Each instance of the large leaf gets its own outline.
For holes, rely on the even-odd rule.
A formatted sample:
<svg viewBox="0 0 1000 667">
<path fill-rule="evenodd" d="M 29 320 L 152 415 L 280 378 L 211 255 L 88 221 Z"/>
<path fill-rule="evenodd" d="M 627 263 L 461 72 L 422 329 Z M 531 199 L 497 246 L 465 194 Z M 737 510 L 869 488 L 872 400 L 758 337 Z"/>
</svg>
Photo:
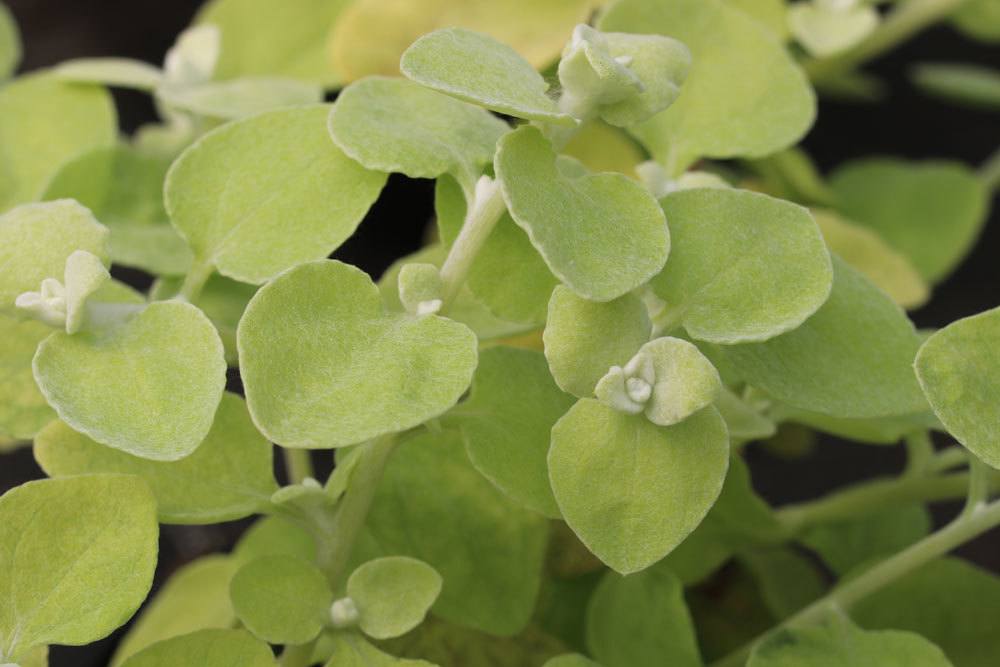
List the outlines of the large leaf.
<svg viewBox="0 0 1000 667">
<path fill-rule="evenodd" d="M 442 589 L 442 578 L 432 567 L 419 560 L 402 556 L 392 556 L 372 560 L 356 568 L 348 579 L 346 587 L 347 594 L 355 604 L 359 615 L 358 622 L 360 629 L 367 635 L 376 639 L 387 639 L 405 634 L 421 623 Z"/>
<path fill-rule="evenodd" d="M 124 663 L 123 667 L 176 667 L 180 665 L 197 665 L 201 667 L 275 667 L 276 663 L 270 647 L 266 644 L 253 638 L 250 634 L 243 630 L 208 629 L 169 639 L 156 643 L 133 656 Z"/>
<path fill-rule="evenodd" d="M 298 266 L 262 288 L 252 299 L 238 328 L 238 343 L 242 374 L 250 411 L 257 426 L 272 440 L 286 447 L 326 448 L 357 443 L 382 434 L 401 431 L 436 417 L 455 404 L 469 384 L 476 365 L 477 349 L 475 336 L 465 325 L 433 315 L 415 316 L 386 312 L 377 289 L 365 273 L 343 263 L 325 260 Z"/>
<path fill-rule="evenodd" d="M 304 644 L 316 638 L 327 622 L 333 595 L 325 576 L 313 563 L 285 555 L 263 556 L 246 564 L 237 571 L 230 582 L 230 595 L 235 613 L 246 628 L 259 638 L 272 643 L 285 644 Z"/>
</svg>

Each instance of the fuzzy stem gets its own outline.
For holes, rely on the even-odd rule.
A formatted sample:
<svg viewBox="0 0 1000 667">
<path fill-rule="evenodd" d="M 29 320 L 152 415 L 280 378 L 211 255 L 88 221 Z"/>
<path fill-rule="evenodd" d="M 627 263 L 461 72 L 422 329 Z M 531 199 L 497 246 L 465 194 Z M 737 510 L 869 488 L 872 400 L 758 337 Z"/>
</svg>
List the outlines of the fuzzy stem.
<svg viewBox="0 0 1000 667">
<path fill-rule="evenodd" d="M 178 294 L 178 297 L 190 303 L 197 299 L 207 281 L 211 276 L 214 270 L 214 266 L 208 262 L 200 262 L 196 261 L 191 267 L 186 275 L 183 283 Z"/>
<path fill-rule="evenodd" d="M 283 457 L 285 464 L 287 476 L 290 484 L 298 484 L 307 478 L 314 477 L 314 471 L 309 450 L 304 449 L 282 448 Z"/>
</svg>

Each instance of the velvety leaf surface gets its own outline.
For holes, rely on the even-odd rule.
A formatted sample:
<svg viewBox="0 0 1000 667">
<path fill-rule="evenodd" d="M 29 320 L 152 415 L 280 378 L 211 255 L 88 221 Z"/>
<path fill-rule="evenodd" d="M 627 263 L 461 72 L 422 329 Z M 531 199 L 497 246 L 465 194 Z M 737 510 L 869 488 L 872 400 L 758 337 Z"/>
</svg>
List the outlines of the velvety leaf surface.
<svg viewBox="0 0 1000 667">
<path fill-rule="evenodd" d="M 317 85 L 289 79 L 262 77 L 247 77 L 231 81 L 201 83 L 193 86 L 177 87 L 165 86 L 158 89 L 158 98 L 174 108 L 210 118 L 224 120 L 238 119 L 268 111 L 285 107 L 317 104 L 323 101 L 323 90 Z"/>
<path fill-rule="evenodd" d="M 264 435 L 286 447 L 326 448 L 352 444 L 386 433 L 402 431 L 441 414 L 456 402 L 469 385 L 477 360 L 476 338 L 466 326 L 434 315 L 414 316 L 386 312 L 376 287 L 362 271 L 343 263 L 325 260 L 295 267 L 261 289 L 250 303 L 237 331 L 241 367 L 250 413 Z"/>
<path fill-rule="evenodd" d="M 303 644 L 314 639 L 325 625 L 333 597 L 323 573 L 310 562 L 289 556 L 277 555 L 259 558 L 241 567 L 231 579 L 230 594 L 235 613 L 244 626 L 260 639 L 275 644 Z"/>
<path fill-rule="evenodd" d="M 285 517 L 271 515 L 263 518 L 256 522 L 242 535 L 233 552 L 233 556 L 241 563 L 247 563 L 263 556 L 278 555 L 294 556 L 307 561 L 314 561 L 318 552 L 314 538 L 300 525 Z"/>
<path fill-rule="evenodd" d="M 124 667 L 176 667 L 180 665 L 198 665 L 202 667 L 273 667 L 277 664 L 269 646 L 253 638 L 250 634 L 243 630 L 208 629 L 162 641 L 151 646 L 136 654 L 124 663 Z"/>
<path fill-rule="evenodd" d="M 642 150 L 623 130 L 610 126 L 598 120 L 586 123 L 576 132 L 563 149 L 563 154 L 574 157 L 590 170 L 596 172 L 619 172 L 631 177 L 636 177 L 635 167 L 645 159 Z"/>
<path fill-rule="evenodd" d="M 359 614 L 359 627 L 367 635 L 376 639 L 385 639 L 402 635 L 419 625 L 440 593 L 442 586 L 442 578 L 434 568 L 417 559 L 401 556 L 393 556 L 372 560 L 356 568 L 347 581 L 347 595 L 356 603 Z"/>
<path fill-rule="evenodd" d="M 0 374 L 4 378 L 0 386 L 0 434 L 17 439 L 31 439 L 43 426 L 56 417 L 38 389 L 32 373 L 31 362 L 39 343 L 51 334 L 52 329 L 39 321 L 20 321 L 12 317 L 0 316 L 0 338 L 4 341 L 0 348 Z"/>
</svg>

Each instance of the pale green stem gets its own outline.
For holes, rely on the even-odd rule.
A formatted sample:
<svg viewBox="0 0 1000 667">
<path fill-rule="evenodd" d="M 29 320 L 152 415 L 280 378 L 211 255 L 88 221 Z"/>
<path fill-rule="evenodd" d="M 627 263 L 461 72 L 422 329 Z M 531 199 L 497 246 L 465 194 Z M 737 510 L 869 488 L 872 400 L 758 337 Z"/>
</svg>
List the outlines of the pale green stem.
<svg viewBox="0 0 1000 667">
<path fill-rule="evenodd" d="M 307 478 L 315 477 L 311 458 L 309 450 L 304 449 L 282 448 L 283 456 L 288 477 L 291 484 L 298 484 Z"/>
<path fill-rule="evenodd" d="M 964 466 L 968 465 L 970 455 L 964 447 L 960 446 L 953 446 L 936 453 L 934 458 L 930 463 L 927 470 L 928 473 L 939 473 L 955 467 Z"/>
<path fill-rule="evenodd" d="M 989 498 L 991 487 L 992 469 L 974 455 L 969 461 L 970 469 L 970 478 L 966 503 L 962 511 L 963 516 L 973 514 L 981 510 L 986 504 Z"/>
<path fill-rule="evenodd" d="M 196 261 L 192 266 L 186 275 L 177 297 L 184 299 L 190 303 L 197 299 L 207 281 L 211 276 L 214 270 L 213 264 L 206 262 L 200 262 Z"/>
<path fill-rule="evenodd" d="M 1000 187 L 1000 149 L 998 149 L 986 160 L 979 170 L 980 177 L 987 189 L 991 192 L 997 191 Z"/>
<path fill-rule="evenodd" d="M 928 431 L 921 431 L 907 436 L 904 439 L 907 450 L 907 463 L 905 473 L 907 475 L 921 475 L 926 473 L 934 458 L 934 448 Z"/>
<path fill-rule="evenodd" d="M 986 505 L 980 505 L 975 511 L 964 513 L 947 526 L 898 553 L 882 561 L 864 573 L 841 584 L 827 595 L 747 644 L 718 661 L 712 663 L 711 667 L 740 667 L 744 665 L 754 646 L 761 641 L 782 630 L 815 623 L 833 610 L 849 612 L 853 606 L 866 597 L 891 584 L 929 562 L 949 552 L 967 541 L 1000 524 L 1000 501 Z"/>
</svg>

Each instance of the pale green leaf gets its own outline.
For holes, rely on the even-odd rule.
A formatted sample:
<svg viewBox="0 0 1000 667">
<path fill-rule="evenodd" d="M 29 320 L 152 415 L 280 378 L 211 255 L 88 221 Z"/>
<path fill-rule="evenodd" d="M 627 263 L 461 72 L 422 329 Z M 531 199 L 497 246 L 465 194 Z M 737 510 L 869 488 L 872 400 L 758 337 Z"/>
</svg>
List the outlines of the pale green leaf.
<svg viewBox="0 0 1000 667">
<path fill-rule="evenodd" d="M 117 667 L 129 657 L 156 642 L 204 629 L 232 627 L 237 621 L 229 597 L 229 583 L 237 565 L 229 556 L 209 555 L 195 560 L 174 572 L 163 586 L 143 609 L 120 642 L 110 663 L 111 667 Z"/>
<path fill-rule="evenodd" d="M 482 351 L 472 385 L 470 398 L 448 417 L 460 427 L 469 456 L 475 468 L 512 499 L 549 517 L 559 518 L 559 511 L 550 487 L 546 458 L 549 447 L 551 427 L 573 405 L 573 399 L 561 391 L 554 383 L 542 353 L 505 347 L 494 347 Z"/>
<path fill-rule="evenodd" d="M 325 125 L 329 106 L 320 105 L 269 112 L 225 125 L 204 136 L 181 155 L 168 172 L 165 188 L 165 201 L 171 220 L 193 249 L 197 260 L 214 265 L 222 274 L 244 282 L 261 283 L 296 264 L 325 257 L 352 234 L 384 185 L 385 175 L 366 170 L 343 154 L 328 138 Z"/>
<path fill-rule="evenodd" d="M 102 58 L 83 58 L 66 61 L 55 67 L 53 71 L 58 77 L 66 81 L 80 83 L 100 84 L 112 87 L 120 87 L 151 91 L 163 81 L 163 72 L 158 68 L 142 61 L 123 58 L 104 57 Z"/>
<path fill-rule="evenodd" d="M 221 46 L 221 37 L 219 29 L 213 25 L 195 25 L 187 28 L 180 33 L 172 46 L 165 55 L 163 69 L 167 84 L 182 86 L 201 84 L 209 80 L 212 76 L 220 54 Z"/>
<path fill-rule="evenodd" d="M 959 7 L 952 17 L 953 24 L 969 37 L 988 43 L 995 43 L 1000 42 L 1000 0 L 968 0 Z"/>
<path fill-rule="evenodd" d="M 13 16 L 5 4 L 0 3 L 0 80 L 5 79 L 11 75 L 19 64 L 22 53 L 22 45 L 18 28 Z"/>
<path fill-rule="evenodd" d="M 956 103 L 974 108 L 1000 110 L 1000 70 L 982 65 L 942 63 L 920 63 L 911 70 L 911 78 L 914 84 L 928 94 Z"/>
<path fill-rule="evenodd" d="M 709 408 L 674 426 L 659 427 L 642 416 L 622 414 L 592 399 L 581 399 L 553 428 L 548 462 L 553 491 L 566 522 L 594 554 L 615 570 L 624 574 L 640 571 L 664 557 L 694 530 L 719 496 L 729 463 L 729 443 L 725 425 L 715 408 Z"/>
<path fill-rule="evenodd" d="M 579 654 L 565 654 L 567 655 L 558 656 L 547 661 L 543 667 L 600 667 L 599 664 Z"/>
<path fill-rule="evenodd" d="M 253 638 L 250 634 L 243 630 L 208 629 L 172 638 L 156 643 L 133 656 L 124 663 L 122 667 L 177 667 L 181 665 L 204 667 L 273 667 L 277 665 L 270 647 L 266 644 Z"/>
<path fill-rule="evenodd" d="M 20 78 L 0 88 L 0 214 L 15 205 L 38 199 L 51 178 L 65 162 L 91 149 L 113 144 L 117 133 L 117 119 L 110 95 L 105 89 L 63 82 L 56 76 L 45 71 Z"/>
<path fill-rule="evenodd" d="M 269 496 L 277 489 L 272 470 L 272 446 L 255 430 L 241 397 L 228 393 L 223 396 L 211 430 L 193 454 L 176 461 L 149 461 L 99 444 L 55 420 L 37 435 L 34 447 L 35 458 L 50 477 L 58 477 L 101 472 L 113 472 L 137 475 L 146 480 L 157 499 L 159 518 L 162 523 L 200 524 L 221 522 L 241 518 L 267 507 Z"/>
<path fill-rule="evenodd" d="M 436 667 L 431 663 L 421 660 L 413 660 L 396 657 L 383 652 L 369 643 L 359 635 L 351 633 L 344 633 L 333 636 L 332 654 L 325 667 Z"/>
<path fill-rule="evenodd" d="M 850 440 L 871 444 L 880 444 L 893 445 L 898 443 L 908 434 L 930 430 L 944 430 L 928 406 L 922 412 L 897 416 L 855 419 L 834 417 L 826 414 L 793 408 L 772 402 L 772 412 L 775 417 L 805 425 L 816 430 Z"/>
<path fill-rule="evenodd" d="M 825 302 L 831 290 L 832 274 L 829 255 L 819 230 L 806 208 L 756 193 L 733 189 L 703 188 L 676 192 L 661 200 L 674 241 L 671 256 L 662 272 L 651 282 L 655 292 L 666 304 L 666 315 L 672 324 L 681 324 L 694 339 L 724 344 L 765 340 L 798 327 Z"/>
<path fill-rule="evenodd" d="M 911 367 L 921 341 L 912 324 L 896 304 L 842 260 L 834 256 L 834 284 L 829 298 L 818 311 L 797 329 L 763 343 L 725 347 L 725 354 L 747 381 L 788 405 L 837 417 L 866 418 L 906 415 L 923 411 L 927 407 Z"/>
<path fill-rule="evenodd" d="M 400 63 L 401 72 L 415 82 L 465 101 L 502 113 L 520 118 L 567 123 L 572 123 L 572 119 L 560 111 L 555 101 L 547 93 L 549 86 L 539 73 L 514 49 L 486 34 L 461 28 L 450 28 L 435 31 L 419 38 L 403 53 Z"/>
<path fill-rule="evenodd" d="M 15 488 L 0 497 L 0 599 L 7 601 L 0 608 L 0 659 L 15 661 L 34 645 L 56 643 L 80 646 L 105 637 L 129 619 L 149 591 L 156 562 L 158 531 L 154 498 L 140 478 L 120 475 L 94 475 L 55 480 L 32 481 Z"/>
<path fill-rule="evenodd" d="M 691 618 L 688 612 L 681 583 L 667 569 L 655 568 L 629 577 L 622 577 L 614 573 L 607 573 L 590 600 L 587 612 L 587 645 L 595 659 L 606 667 L 701 667 L 702 663 Z"/>
<path fill-rule="evenodd" d="M 792 36 L 805 48 L 808 53 L 817 58 L 829 57 L 851 48 L 866 38 L 879 26 L 879 13 L 875 7 L 864 3 L 857 3 L 853 5 L 838 6 L 828 2 L 812 0 L 801 0 L 792 4 L 788 9 L 788 22 Z"/>
<path fill-rule="evenodd" d="M 649 339 L 651 332 L 651 325 L 645 304 L 635 295 L 627 294 L 608 302 L 595 302 L 582 298 L 566 287 L 560 286 L 555 289 L 549 302 L 548 317 L 543 337 L 548 365 L 557 384 L 565 391 L 582 398 L 591 397 L 598 382 L 614 366 L 624 366 Z"/>
<path fill-rule="evenodd" d="M 511 217 L 525 230 L 553 273 L 582 297 L 608 302 L 641 285 L 662 269 L 670 249 L 670 237 L 662 212 L 650 194 L 636 182 L 620 174 L 609 173 L 568 176 L 559 169 L 553 147 L 537 128 L 525 126 L 501 138 L 495 161 L 495 167 Z"/>
<path fill-rule="evenodd" d="M 194 451 L 208 433 L 226 382 L 223 346 L 211 322 L 195 307 L 183 302 L 160 302 L 151 304 L 137 314 L 105 328 L 68 335 L 57 331 L 40 345 L 33 362 L 34 376 L 43 394 L 65 423 L 100 443 L 143 458 L 168 461 L 180 459 Z"/>
<path fill-rule="evenodd" d="M 731 439 L 738 441 L 747 441 L 767 438 L 775 434 L 776 426 L 774 422 L 763 415 L 724 386 L 715 403 L 716 407 L 725 420 Z"/>
<path fill-rule="evenodd" d="M 612 171 L 621 173 L 631 177 L 636 177 L 636 166 L 645 159 L 644 154 L 639 147 L 624 131 L 597 120 L 583 124 L 564 147 L 563 154 L 576 158 L 588 169 L 595 172 L 603 172 Z"/>
<path fill-rule="evenodd" d="M 321 261 L 298 266 L 262 288 L 251 301 L 239 326 L 237 335 L 243 381 L 251 414 L 264 435 L 285 447 L 326 448 L 357 443 L 385 433 L 397 432 L 423 423 L 452 407 L 469 385 L 477 360 L 477 340 L 466 326 L 434 315 L 416 316 L 386 312 L 377 289 L 367 275 L 352 266 L 332 261 Z"/>
<path fill-rule="evenodd" d="M 290 520 L 280 516 L 272 515 L 260 519 L 244 533 L 234 550 L 233 555 L 236 560 L 244 564 L 261 557 L 273 555 L 287 555 L 310 561 L 316 559 L 317 551 L 315 540 L 304 528 Z"/>
<path fill-rule="evenodd" d="M 724 0 L 727 4 L 739 9 L 764 25 L 776 36 L 783 40 L 788 36 L 787 13 L 787 8 L 785 0 Z"/>
<path fill-rule="evenodd" d="M 398 278 L 398 292 L 400 300 L 406 311 L 412 314 L 420 314 L 435 313 L 441 308 L 442 302 L 443 285 L 438 268 L 432 264 L 424 263 L 411 263 L 402 265 Z"/>
<path fill-rule="evenodd" d="M 159 100 L 173 108 L 212 118 L 227 120 L 240 118 L 279 108 L 300 105 L 312 105 L 323 101 L 323 91 L 318 85 L 295 80 L 269 77 L 246 77 L 230 81 L 210 82 L 182 86 L 162 85 L 156 91 Z"/>
<path fill-rule="evenodd" d="M 833 174 L 830 182 L 835 194 L 838 209 L 851 220 L 871 228 L 892 246 L 907 256 L 923 277 L 931 283 L 939 282 L 956 267 L 971 249 L 985 220 L 988 194 L 982 182 L 972 170 L 958 163 L 938 161 L 914 162 L 883 158 L 875 158 L 843 165 Z"/>
<path fill-rule="evenodd" d="M 442 577 L 432 567 L 419 560 L 402 556 L 393 556 L 372 560 L 358 567 L 348 578 L 346 588 L 347 594 L 356 604 L 359 615 L 359 627 L 367 635 L 376 639 L 385 639 L 402 635 L 419 625 L 440 593 L 442 586 Z"/>
<path fill-rule="evenodd" d="M 66 333 L 71 334 L 77 333 L 83 326 L 87 314 L 86 310 L 87 300 L 95 294 L 105 284 L 110 280 L 110 275 L 100 258 L 89 252 L 82 250 L 76 250 L 67 258 L 64 277 L 66 308 Z"/>
<path fill-rule="evenodd" d="M 993 467 L 1000 467 L 1000 406 L 997 401 L 1000 391 L 1000 307 L 955 322 L 934 334 L 922 346 L 916 358 L 915 367 L 920 384 L 933 410 L 950 433 L 978 457 Z"/>
<path fill-rule="evenodd" d="M 256 636 L 271 643 L 288 644 L 303 644 L 314 639 L 326 625 L 333 596 L 325 577 L 317 567 L 308 561 L 284 555 L 275 555 L 258 558 L 241 567 L 233 576 L 229 586 L 233 608 L 240 621 Z"/>
<path fill-rule="evenodd" d="M 653 33 L 675 38 L 686 45 L 693 54 L 693 66 L 678 99 L 671 107 L 634 129 L 634 133 L 655 156 L 677 173 L 700 157 L 763 156 L 794 144 L 808 130 L 815 116 L 815 97 L 806 77 L 768 28 L 741 11 L 719 0 L 675 0 L 667 4 L 656 0 L 619 0 L 608 9 L 597 24 L 600 29 L 610 31 Z"/>
<path fill-rule="evenodd" d="M 752 575 L 764 605 L 776 619 L 784 619 L 789 617 L 821 597 L 828 588 L 825 574 L 812 559 L 792 547 L 784 546 L 770 546 L 772 547 L 744 549 L 738 556 L 740 562 Z"/>
<path fill-rule="evenodd" d="M 0 434 L 17 439 L 29 439 L 56 416 L 38 390 L 32 373 L 31 362 L 39 343 L 52 333 L 52 329 L 39 321 L 20 321 L 11 317 L 0 315 L 0 340 L 4 341 L 0 348 L 0 374 L 3 378 L 0 388 Z"/>
</svg>

